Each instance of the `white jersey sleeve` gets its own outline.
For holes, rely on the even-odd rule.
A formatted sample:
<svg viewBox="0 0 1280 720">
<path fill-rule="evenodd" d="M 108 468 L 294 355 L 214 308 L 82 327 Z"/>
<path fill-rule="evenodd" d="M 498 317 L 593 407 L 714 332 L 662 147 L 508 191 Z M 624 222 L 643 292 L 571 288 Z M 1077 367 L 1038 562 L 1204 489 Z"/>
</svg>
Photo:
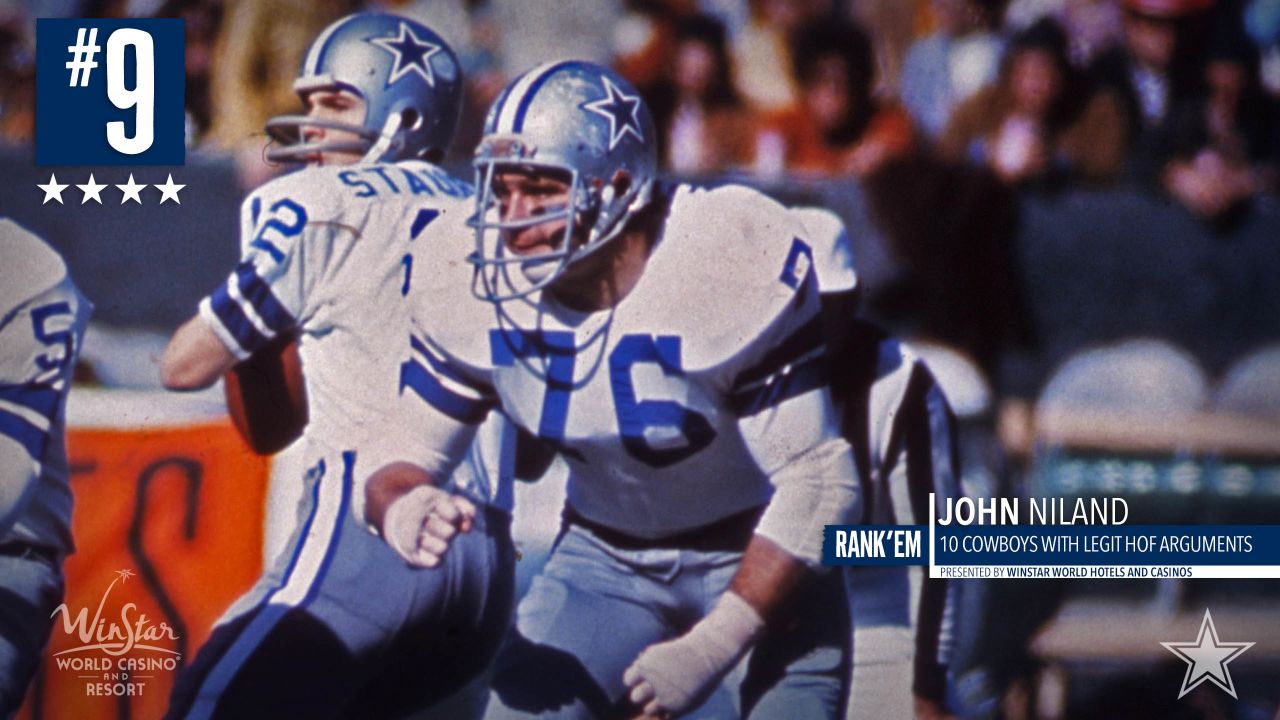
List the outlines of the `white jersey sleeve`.
<svg viewBox="0 0 1280 720">
<path fill-rule="evenodd" d="M 736 265 L 723 268 L 741 287 L 729 289 L 740 312 L 737 326 L 718 333 L 739 349 L 723 363 L 743 441 L 773 487 L 773 496 L 756 530 L 799 559 L 816 566 L 820 563 L 824 525 L 850 522 L 857 512 L 858 490 L 851 450 L 841 435 L 830 392 L 814 248 L 811 233 L 793 212 L 751 189 L 730 187 L 709 192 L 699 216 L 729 219 L 742 246 L 727 254 Z"/>
<path fill-rule="evenodd" d="M 470 276 L 464 260 L 474 245 L 464 217 L 442 218 L 435 238 L 419 259 L 423 271 L 415 280 L 416 291 L 410 296 L 409 329 L 403 340 L 398 375 L 398 397 L 393 415 L 382 432 L 371 441 L 370 452 L 377 461 L 367 467 L 372 471 L 393 461 L 409 462 L 422 468 L 435 480 L 484 503 L 510 512 L 512 503 L 511 490 L 513 429 L 495 410 L 501 405 L 490 377 L 480 360 L 490 306 L 472 297 L 467 282 Z"/>
<path fill-rule="evenodd" d="M 337 185 L 319 169 L 309 169 L 272 181 L 252 193 L 241 206 L 241 259 L 226 281 L 200 303 L 200 314 L 238 360 L 247 358 L 278 335 L 294 329 L 311 318 L 327 298 L 314 290 L 324 285 L 326 278 L 340 273 L 366 223 L 372 205 L 347 202 L 336 191 Z"/>
<path fill-rule="evenodd" d="M 71 503 L 65 442 L 65 402 L 71 375 L 92 307 L 74 286 L 59 255 L 38 238 L 7 219 L 0 222 L 0 338 L 0 542 L 14 538 L 68 552 L 72 549 L 70 530 Z"/>
<path fill-rule="evenodd" d="M 845 225 L 839 216 L 826 208 L 814 206 L 792 207 L 792 212 L 807 231 L 813 252 L 813 259 L 819 287 L 822 293 L 847 292 L 856 289 L 857 281 L 852 248 Z"/>
</svg>

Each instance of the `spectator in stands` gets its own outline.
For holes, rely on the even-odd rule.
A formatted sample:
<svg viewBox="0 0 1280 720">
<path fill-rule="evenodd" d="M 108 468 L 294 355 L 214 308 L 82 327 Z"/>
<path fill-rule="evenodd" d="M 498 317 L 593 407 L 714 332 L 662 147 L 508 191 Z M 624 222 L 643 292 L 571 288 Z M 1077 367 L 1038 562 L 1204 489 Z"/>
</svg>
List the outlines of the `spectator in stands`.
<svg viewBox="0 0 1280 720">
<path fill-rule="evenodd" d="M 1262 54 L 1260 73 L 1262 86 L 1267 94 L 1276 102 L 1280 102 L 1280 5 L 1271 0 L 1249 0 L 1244 9 L 1244 19 L 1247 32 Z"/>
<path fill-rule="evenodd" d="M 212 119 L 210 88 L 212 69 L 212 57 L 222 18 L 223 7 L 220 0 L 170 0 L 156 13 L 156 17 L 179 17 L 184 21 L 185 63 L 185 102 L 186 142 L 188 147 L 196 145 L 209 130 Z"/>
<path fill-rule="evenodd" d="M 652 97 L 658 86 L 670 81 L 672 59 L 676 51 L 678 29 L 686 20 L 699 15 L 693 0 L 625 0 L 625 12 L 613 32 L 613 56 L 611 66 L 631 82 L 646 98 Z"/>
<path fill-rule="evenodd" d="M 820 21 L 808 26 L 794 36 L 792 50 L 801 103 L 795 109 L 769 115 L 765 122 L 769 130 L 783 137 L 787 169 L 804 173 L 849 174 L 864 179 L 878 170 L 889 160 L 906 155 L 914 146 L 911 118 L 899 104 L 874 98 L 875 63 L 870 39 L 862 29 L 852 24 Z"/>
<path fill-rule="evenodd" d="M 650 93 L 650 103 L 659 132 L 660 157 L 667 168 L 682 173 L 708 173 L 746 164 L 752 156 L 755 122 L 752 114 L 742 101 L 732 83 L 725 31 L 721 24 L 708 16 L 696 15 L 679 22 L 675 29 L 675 45 L 667 72 Z"/>
<path fill-rule="evenodd" d="M 1069 177 L 1108 181 L 1119 173 L 1123 159 L 1124 126 L 1122 110 L 1113 94 L 1097 94 L 1081 109 L 1077 104 L 1076 77 L 1068 59 L 1068 37 L 1058 24 L 1046 16 L 1013 37 L 1003 60 L 997 83 L 982 90 L 956 107 L 939 144 L 939 151 L 948 161 L 968 161 L 985 166 L 1003 181 L 1016 186 L 1031 183 L 1054 184 Z"/>
<path fill-rule="evenodd" d="M 923 20 L 931 17 L 928 11 L 929 0 L 860 0 L 847 3 L 847 16 L 866 31 L 874 40 L 877 74 L 876 94 L 899 96 L 899 80 L 906 55 L 911 45 L 924 31 Z"/>
<path fill-rule="evenodd" d="M 911 46 L 904 62 L 900 84 L 902 100 L 920 130 L 931 139 L 937 138 L 944 130 L 953 107 L 979 90 L 994 81 L 1004 43 L 997 29 L 1001 23 L 1005 0 L 934 0 L 933 5 L 939 28 L 937 32 L 919 40 Z"/>
<path fill-rule="evenodd" d="M 351 0 L 226 0 L 222 23 L 213 52 L 210 97 L 212 110 L 211 123 L 206 140 L 217 149 L 236 151 L 241 187 L 258 187 L 277 170 L 266 164 L 262 156 L 266 138 L 261 130 L 269 118 L 294 111 L 299 103 L 292 86 L 308 44 L 330 22 L 352 11 L 359 3 Z"/>
<path fill-rule="evenodd" d="M 30 43 L 25 30 L 32 22 L 22 7 L 0 8 L 0 139 L 14 143 L 29 142 L 34 138 L 35 80 L 34 48 Z"/>
<path fill-rule="evenodd" d="M 732 40 L 731 49 L 735 87 L 753 109 L 764 112 L 778 111 L 793 107 L 798 103 L 798 91 L 794 84 L 789 42 L 790 37 L 821 10 L 821 3 L 814 0 L 749 0 L 750 20 Z"/>
<path fill-rule="evenodd" d="M 1073 65 L 1082 66 L 1088 65 L 1101 53 L 1121 43 L 1123 39 L 1123 10 L 1115 0 L 1011 0 L 1003 18 L 1006 31 L 1017 32 L 1029 27 L 1042 17 L 1051 17 L 1059 23 L 1067 34 L 1069 48 L 1068 55 Z"/>
<path fill-rule="evenodd" d="M 503 77 L 513 78 L 544 62 L 567 59 L 576 59 L 599 63 L 610 63 L 620 44 L 615 34 L 623 26 L 620 22 L 624 14 L 624 0 L 593 0 L 589 2 L 567 2 L 563 0 L 485 0 L 487 17 L 499 31 L 498 59 Z"/>
<path fill-rule="evenodd" d="M 1257 49 L 1248 42 L 1238 16 L 1223 16 L 1210 44 L 1203 72 L 1203 92 L 1176 107 L 1162 136 L 1161 156 L 1168 158 L 1161 171 L 1161 181 L 1165 189 L 1191 211 L 1208 218 L 1218 218 L 1241 206 L 1256 193 L 1275 191 L 1280 157 L 1280 119 L 1273 104 L 1260 87 Z"/>
<path fill-rule="evenodd" d="M 1196 21 L 1212 0 L 1124 0 L 1124 44 L 1100 56 L 1090 68 L 1091 79 L 1100 92 L 1115 94 L 1125 116 L 1127 158 L 1134 176 L 1141 181 L 1154 183 L 1159 171 L 1158 142 L 1159 131 L 1174 106 L 1195 94 L 1199 79 L 1198 68 L 1197 31 L 1200 26 Z"/>
</svg>

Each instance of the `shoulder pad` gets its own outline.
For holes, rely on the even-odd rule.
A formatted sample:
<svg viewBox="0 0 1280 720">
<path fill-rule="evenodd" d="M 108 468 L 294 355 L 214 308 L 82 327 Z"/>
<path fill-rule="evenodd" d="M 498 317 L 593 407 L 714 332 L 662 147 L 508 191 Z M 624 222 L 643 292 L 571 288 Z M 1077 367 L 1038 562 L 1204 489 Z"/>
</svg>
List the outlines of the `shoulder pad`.
<svg viewBox="0 0 1280 720">
<path fill-rule="evenodd" d="M 41 238 L 11 220 L 0 219 L 0 280 L 0 313 L 5 313 L 62 282 L 67 275 L 67 268 L 61 256 Z"/>
<path fill-rule="evenodd" d="M 853 254 L 845 224 L 839 216 L 826 208 L 814 206 L 799 206 L 791 209 L 808 232 L 812 245 L 815 269 L 821 293 L 843 292 L 855 289 L 857 285 Z"/>
<path fill-rule="evenodd" d="M 645 272 L 653 275 L 642 280 L 650 305 L 661 306 L 661 317 L 651 318 L 655 325 L 670 327 L 684 336 L 687 367 L 707 367 L 721 363 L 753 345 L 784 315 L 797 312 L 797 304 L 808 305 L 807 294 L 816 294 L 812 243 L 805 228 L 787 208 L 760 192 L 744 186 L 731 185 L 712 189 L 679 188 L 672 199 L 670 214 L 661 244 L 656 248 Z"/>
</svg>

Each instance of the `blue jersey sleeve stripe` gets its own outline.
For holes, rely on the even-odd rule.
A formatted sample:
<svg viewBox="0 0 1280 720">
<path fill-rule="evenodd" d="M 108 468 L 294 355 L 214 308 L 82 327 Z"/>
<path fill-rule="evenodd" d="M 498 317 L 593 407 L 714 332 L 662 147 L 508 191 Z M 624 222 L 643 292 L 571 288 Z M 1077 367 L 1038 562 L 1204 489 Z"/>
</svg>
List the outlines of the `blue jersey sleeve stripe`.
<svg viewBox="0 0 1280 720">
<path fill-rule="evenodd" d="M 824 345 L 825 341 L 821 315 L 817 314 L 785 339 L 776 347 L 770 351 L 755 365 L 740 373 L 735 380 L 735 389 L 740 390 L 765 379 L 774 374 L 780 372 L 783 368 Z"/>
<path fill-rule="evenodd" d="M 272 292 L 270 286 L 257 274 L 252 262 L 243 261 L 236 266 L 236 273 L 241 295 L 254 309 L 262 319 L 266 326 L 276 333 L 286 332 L 296 326 L 296 320 Z"/>
<path fill-rule="evenodd" d="M 33 424 L 21 416 L 0 408 L 0 434 L 12 439 L 24 448 L 33 461 L 38 463 L 42 462 L 48 439 L 48 433 Z"/>
<path fill-rule="evenodd" d="M 472 400 L 456 393 L 446 387 L 420 363 L 410 359 L 401 365 L 400 389 L 410 388 L 426 402 L 439 411 L 460 422 L 471 424 L 479 424 L 493 407 L 493 403 L 483 400 Z"/>
<path fill-rule="evenodd" d="M 28 384 L 0 386 L 0 399 L 29 409 L 47 418 L 53 418 L 59 402 L 59 394 L 57 389 L 49 385 L 28 383 Z"/>
<path fill-rule="evenodd" d="M 777 406 L 786 401 L 826 385 L 828 377 L 826 356 L 820 354 L 783 372 L 778 374 L 765 383 L 734 394 L 731 400 L 732 409 L 738 417 L 748 417 Z"/>
<path fill-rule="evenodd" d="M 479 394 L 491 397 L 495 396 L 495 392 L 491 386 L 478 383 L 449 365 L 447 361 L 437 355 L 423 342 L 415 336 L 411 335 L 410 340 L 411 347 L 428 363 L 434 372 L 454 382 L 472 389 Z"/>
<path fill-rule="evenodd" d="M 226 330 L 243 350 L 252 354 L 268 343 L 269 339 L 260 332 L 247 317 L 240 306 L 230 295 L 224 285 L 219 287 L 210 297 L 210 306 L 214 314 Z"/>
</svg>

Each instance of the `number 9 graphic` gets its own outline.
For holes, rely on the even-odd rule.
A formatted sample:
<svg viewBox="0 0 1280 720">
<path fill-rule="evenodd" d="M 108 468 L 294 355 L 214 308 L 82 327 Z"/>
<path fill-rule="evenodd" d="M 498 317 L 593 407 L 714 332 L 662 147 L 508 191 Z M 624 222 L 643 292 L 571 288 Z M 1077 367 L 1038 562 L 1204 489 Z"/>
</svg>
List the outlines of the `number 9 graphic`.
<svg viewBox="0 0 1280 720">
<path fill-rule="evenodd" d="M 107 45 L 107 84 L 108 98 L 115 107 L 124 110 L 135 108 L 135 133 L 131 138 L 125 134 L 125 123 L 121 121 L 107 122 L 107 139 L 111 147 L 123 154 L 132 155 L 141 154 L 151 147 L 154 139 L 154 114 L 155 96 L 154 51 L 152 36 L 148 32 L 135 28 L 121 28 L 111 33 Z M 125 49 L 129 45 L 135 47 L 136 61 L 135 85 L 131 90 L 124 85 Z"/>
</svg>

